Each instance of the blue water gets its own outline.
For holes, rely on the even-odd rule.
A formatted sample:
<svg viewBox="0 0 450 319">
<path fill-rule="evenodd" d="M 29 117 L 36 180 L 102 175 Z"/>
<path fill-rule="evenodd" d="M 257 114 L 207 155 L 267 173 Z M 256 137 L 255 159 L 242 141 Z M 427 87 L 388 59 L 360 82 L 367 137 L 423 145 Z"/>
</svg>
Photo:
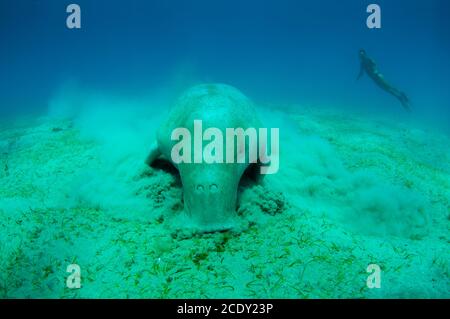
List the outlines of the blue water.
<svg viewBox="0 0 450 319">
<path fill-rule="evenodd" d="M 224 82 L 234 85 L 257 101 L 271 103 L 370 109 L 380 112 L 403 111 L 397 100 L 380 90 L 366 77 L 356 82 L 359 66 L 357 53 L 359 48 L 365 48 L 388 80 L 410 96 L 416 114 L 438 114 L 449 118 L 450 82 L 449 3 L 444 0 L 419 1 L 415 0 L 377 1 L 382 10 L 382 29 L 370 29 L 366 27 L 366 6 L 374 1 L 347 1 L 343 3 L 329 0 L 311 1 L 135 1 L 78 0 L 82 13 L 82 28 L 70 30 L 65 26 L 67 1 L 13 1 L 1 0 L 0 5 L 0 96 L 1 114 L 40 112 L 46 110 L 49 99 L 64 82 L 73 81 L 86 88 L 130 95 L 150 94 L 155 88 L 168 87 L 181 90 L 196 82 Z"/>
</svg>

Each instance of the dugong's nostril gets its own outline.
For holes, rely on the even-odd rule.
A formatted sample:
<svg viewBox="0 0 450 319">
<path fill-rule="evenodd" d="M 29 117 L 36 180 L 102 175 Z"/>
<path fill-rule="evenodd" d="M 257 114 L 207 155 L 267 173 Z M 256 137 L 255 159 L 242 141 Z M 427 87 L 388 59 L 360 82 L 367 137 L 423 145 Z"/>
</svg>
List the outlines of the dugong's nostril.
<svg viewBox="0 0 450 319">
<path fill-rule="evenodd" d="M 202 184 L 198 184 L 196 187 L 196 191 L 199 192 L 203 192 L 204 190 L 204 186 Z"/>
<path fill-rule="evenodd" d="M 209 191 L 213 193 L 218 191 L 218 186 L 215 184 L 211 184 L 209 189 L 211 190 Z"/>
</svg>

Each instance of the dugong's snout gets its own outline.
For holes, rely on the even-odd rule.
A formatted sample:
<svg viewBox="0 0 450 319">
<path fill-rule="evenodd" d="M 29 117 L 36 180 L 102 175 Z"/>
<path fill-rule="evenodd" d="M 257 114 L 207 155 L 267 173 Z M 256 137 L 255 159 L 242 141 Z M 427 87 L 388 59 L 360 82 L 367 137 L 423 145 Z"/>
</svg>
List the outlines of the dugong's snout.
<svg viewBox="0 0 450 319">
<path fill-rule="evenodd" d="M 206 232 L 221 231 L 233 228 L 236 214 L 236 204 L 237 194 L 235 186 L 225 185 L 212 181 L 205 180 L 197 181 L 184 188 L 184 209 L 190 220 L 202 231 Z"/>
</svg>

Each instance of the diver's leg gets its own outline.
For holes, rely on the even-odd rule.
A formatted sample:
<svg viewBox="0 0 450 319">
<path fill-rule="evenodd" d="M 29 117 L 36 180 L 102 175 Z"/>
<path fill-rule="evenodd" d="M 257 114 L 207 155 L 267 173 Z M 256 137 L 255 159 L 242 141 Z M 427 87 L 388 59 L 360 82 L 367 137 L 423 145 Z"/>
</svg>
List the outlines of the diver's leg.
<svg viewBox="0 0 450 319">
<path fill-rule="evenodd" d="M 398 90 L 396 90 L 396 94 L 395 95 L 398 100 L 399 100 L 402 105 L 407 111 L 411 111 L 410 109 L 409 100 L 405 93 L 402 92 Z"/>
<path fill-rule="evenodd" d="M 405 93 L 404 93 L 393 87 L 389 86 L 387 89 L 387 91 L 398 99 L 404 108 L 408 111 L 410 111 L 409 99 L 408 98 Z"/>
<path fill-rule="evenodd" d="M 409 111 L 410 110 L 408 97 L 405 94 L 389 84 L 384 78 L 381 74 L 377 73 L 376 74 L 372 76 L 372 78 L 378 86 L 384 90 L 397 98 L 401 103 L 404 108 Z"/>
<path fill-rule="evenodd" d="M 401 96 L 400 101 L 402 105 L 407 111 L 411 111 L 409 99 L 406 95 L 405 93 L 401 92 Z"/>
</svg>

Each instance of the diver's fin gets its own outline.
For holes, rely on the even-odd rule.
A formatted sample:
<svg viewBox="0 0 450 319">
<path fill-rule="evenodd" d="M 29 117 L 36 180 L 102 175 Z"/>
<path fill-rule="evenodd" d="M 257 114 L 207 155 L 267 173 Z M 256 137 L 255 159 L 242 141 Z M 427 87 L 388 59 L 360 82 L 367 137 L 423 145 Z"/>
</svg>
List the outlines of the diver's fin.
<svg viewBox="0 0 450 319">
<path fill-rule="evenodd" d="M 157 142 L 154 142 L 147 157 L 146 158 L 145 163 L 150 166 L 161 154 L 160 150 L 159 150 Z"/>
</svg>

